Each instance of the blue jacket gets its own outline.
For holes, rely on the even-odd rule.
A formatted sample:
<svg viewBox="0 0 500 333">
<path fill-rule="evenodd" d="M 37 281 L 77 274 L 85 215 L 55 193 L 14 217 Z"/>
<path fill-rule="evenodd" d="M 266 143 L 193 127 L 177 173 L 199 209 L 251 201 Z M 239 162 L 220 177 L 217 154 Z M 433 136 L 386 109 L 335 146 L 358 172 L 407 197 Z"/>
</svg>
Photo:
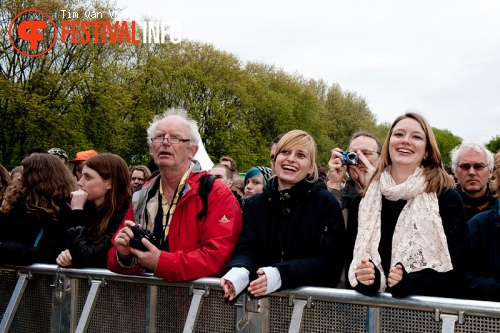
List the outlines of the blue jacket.
<svg viewBox="0 0 500 333">
<path fill-rule="evenodd" d="M 344 251 L 343 241 L 344 231 L 344 223 L 339 204 L 335 198 L 327 189 L 325 183 L 321 180 L 313 184 L 303 180 L 288 190 L 278 191 L 277 179 L 273 178 L 266 184 L 263 193 L 256 195 L 246 203 L 243 214 L 243 228 L 233 253 L 233 257 L 230 263 L 230 267 L 245 267 L 250 273 L 250 281 L 257 279 L 256 271 L 261 267 L 272 266 L 278 268 L 281 278 L 281 288 L 285 289 L 298 286 L 334 286 L 338 283 L 343 265 Z"/>
<path fill-rule="evenodd" d="M 499 205 L 498 200 L 493 209 L 475 215 L 468 223 L 470 250 L 468 261 L 466 277 L 467 284 L 466 297 L 479 300 L 500 301 L 500 226 Z"/>
</svg>

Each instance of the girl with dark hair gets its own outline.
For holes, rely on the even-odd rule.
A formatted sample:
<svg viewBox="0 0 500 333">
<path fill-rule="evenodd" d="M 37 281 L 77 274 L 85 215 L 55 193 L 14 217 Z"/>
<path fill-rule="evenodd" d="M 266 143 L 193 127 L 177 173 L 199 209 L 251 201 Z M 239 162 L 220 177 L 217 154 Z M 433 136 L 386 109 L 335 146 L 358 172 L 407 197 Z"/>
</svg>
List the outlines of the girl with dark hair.
<svg viewBox="0 0 500 333">
<path fill-rule="evenodd" d="M 106 268 L 107 252 L 111 247 L 111 238 L 119 227 L 130 205 L 131 199 L 129 171 L 125 161 L 115 154 L 105 153 L 90 157 L 85 162 L 82 172 L 82 176 L 78 182 L 80 189 L 72 193 L 71 204 L 73 219 L 77 226 L 68 229 L 68 238 L 67 249 L 61 252 L 55 261 L 61 266 Z"/>
<path fill-rule="evenodd" d="M 64 247 L 68 216 L 70 209 L 70 193 L 77 187 L 68 168 L 55 156 L 47 154 L 34 154 L 27 157 L 22 161 L 23 171 L 19 179 L 13 182 L 7 190 L 0 212 L 0 264 L 28 265 L 34 263 L 53 263 L 58 254 Z"/>
</svg>

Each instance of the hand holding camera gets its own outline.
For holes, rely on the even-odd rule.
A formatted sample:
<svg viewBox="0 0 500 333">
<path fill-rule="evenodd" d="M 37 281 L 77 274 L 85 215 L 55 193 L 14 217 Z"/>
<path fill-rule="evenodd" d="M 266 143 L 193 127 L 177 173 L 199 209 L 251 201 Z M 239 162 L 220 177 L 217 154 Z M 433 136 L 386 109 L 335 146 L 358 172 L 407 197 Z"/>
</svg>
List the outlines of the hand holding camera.
<svg viewBox="0 0 500 333">
<path fill-rule="evenodd" d="M 337 147 L 331 151 L 331 157 L 328 163 L 328 169 L 327 186 L 328 188 L 340 190 L 342 185 L 342 181 L 345 176 L 346 172 L 346 168 L 342 161 L 342 153 L 343 153 L 341 149 Z"/>
<path fill-rule="evenodd" d="M 140 250 L 144 252 L 148 250 L 144 244 L 142 243 L 142 239 L 145 238 L 151 243 L 156 246 L 157 246 L 157 241 L 154 235 L 148 230 L 142 228 L 138 225 L 135 225 L 130 228 L 134 235 L 134 237 L 130 239 L 129 243 L 130 247 Z"/>
</svg>

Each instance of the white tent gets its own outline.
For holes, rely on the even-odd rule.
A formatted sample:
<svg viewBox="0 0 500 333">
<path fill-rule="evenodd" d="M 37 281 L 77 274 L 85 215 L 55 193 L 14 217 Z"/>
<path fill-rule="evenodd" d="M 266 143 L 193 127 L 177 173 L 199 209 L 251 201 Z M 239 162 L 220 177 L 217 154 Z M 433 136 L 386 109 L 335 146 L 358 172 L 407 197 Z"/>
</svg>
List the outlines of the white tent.
<svg viewBox="0 0 500 333">
<path fill-rule="evenodd" d="M 194 157 L 194 159 L 198 161 L 200 163 L 203 170 L 210 170 L 214 165 L 207 153 L 204 146 L 203 142 L 200 137 L 198 150 Z"/>
</svg>

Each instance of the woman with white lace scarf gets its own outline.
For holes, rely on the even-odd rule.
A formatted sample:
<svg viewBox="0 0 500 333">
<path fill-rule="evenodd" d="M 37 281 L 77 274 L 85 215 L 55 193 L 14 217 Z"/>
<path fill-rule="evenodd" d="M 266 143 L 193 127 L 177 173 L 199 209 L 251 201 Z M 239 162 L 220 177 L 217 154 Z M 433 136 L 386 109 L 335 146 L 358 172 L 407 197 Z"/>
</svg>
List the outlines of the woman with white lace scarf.
<svg viewBox="0 0 500 333">
<path fill-rule="evenodd" d="M 349 238 L 355 241 L 352 261 L 348 261 L 348 281 L 354 289 L 365 294 L 373 294 L 377 292 L 390 292 L 393 296 L 418 295 L 453 297 L 459 297 L 462 288 L 465 258 L 467 251 L 466 224 L 466 215 L 460 195 L 453 189 L 454 185 L 444 169 L 438 146 L 431 127 L 425 119 L 417 113 L 410 112 L 397 118 L 392 125 L 386 139 L 379 163 L 364 193 L 354 201 L 349 214 L 348 233 L 357 235 Z"/>
</svg>

